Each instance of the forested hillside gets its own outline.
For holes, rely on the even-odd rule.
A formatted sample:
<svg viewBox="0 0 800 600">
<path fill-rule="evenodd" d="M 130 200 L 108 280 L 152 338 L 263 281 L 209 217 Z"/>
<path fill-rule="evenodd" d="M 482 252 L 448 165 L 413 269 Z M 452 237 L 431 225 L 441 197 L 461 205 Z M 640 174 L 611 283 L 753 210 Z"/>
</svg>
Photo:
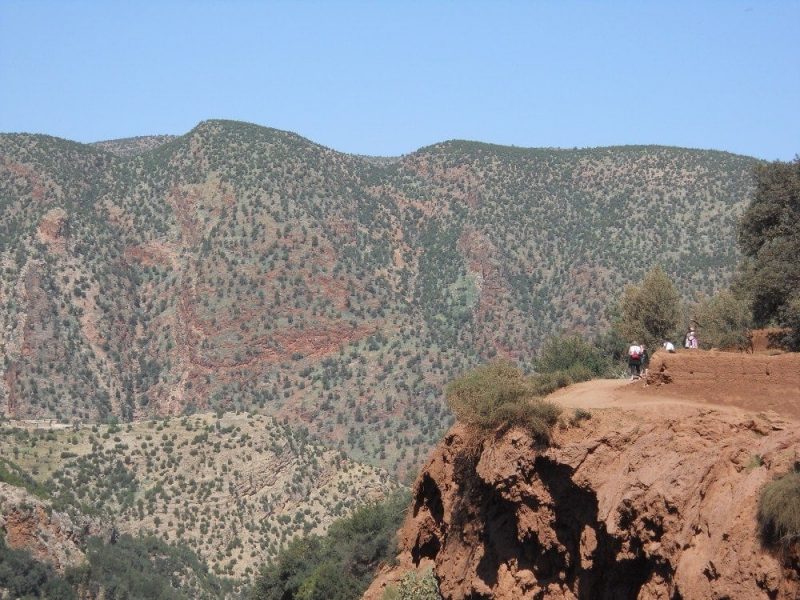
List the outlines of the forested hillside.
<svg viewBox="0 0 800 600">
<path fill-rule="evenodd" d="M 401 473 L 420 459 L 450 420 L 439 390 L 453 375 L 484 359 L 503 354 L 528 365 L 545 336 L 558 330 L 594 333 L 606 325 L 605 309 L 627 282 L 636 281 L 655 263 L 661 263 L 687 297 L 726 285 L 736 262 L 735 225 L 751 191 L 753 159 L 719 152 L 660 147 L 625 147 L 578 150 L 526 149 L 458 141 L 441 143 L 390 161 L 337 153 L 290 133 L 234 122 L 208 121 L 183 136 L 86 145 L 35 135 L 0 135 L 0 348 L 0 401 L 7 417 L 94 421 L 116 416 L 124 420 L 210 409 L 246 409 L 284 418 L 354 455 Z"/>
<path fill-rule="evenodd" d="M 155 135 L 102 141 L 93 143 L 92 145 L 103 150 L 107 151 L 122 157 L 129 157 L 144 153 L 154 149 L 163 144 L 175 138 L 175 136 L 167 135 Z"/>
<path fill-rule="evenodd" d="M 348 516 L 356 507 L 380 499 L 397 487 L 386 471 L 352 461 L 310 439 L 306 430 L 297 431 L 266 416 L 220 413 L 153 421 L 56 429 L 35 429 L 0 427 L 0 481 L 26 490 L 50 504 L 47 510 L 58 510 L 79 524 L 89 515 L 116 531 L 133 535 L 150 534 L 166 541 L 178 543 L 196 553 L 215 574 L 246 579 L 263 562 L 272 559 L 287 542 L 300 534 L 323 534 L 333 520 Z M 8 516 L 30 502 L 13 500 L 0 488 L 0 521 L 7 536 L 37 520 L 34 514 L 16 518 Z M 48 539 L 47 535 L 17 535 L 17 539 Z"/>
</svg>

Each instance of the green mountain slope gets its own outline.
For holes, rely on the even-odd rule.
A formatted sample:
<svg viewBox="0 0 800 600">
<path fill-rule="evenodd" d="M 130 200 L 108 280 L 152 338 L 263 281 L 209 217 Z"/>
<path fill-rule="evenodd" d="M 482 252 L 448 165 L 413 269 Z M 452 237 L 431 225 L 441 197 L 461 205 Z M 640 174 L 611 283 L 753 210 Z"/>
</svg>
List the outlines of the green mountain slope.
<svg viewBox="0 0 800 600">
<path fill-rule="evenodd" d="M 349 515 L 358 506 L 381 499 L 398 487 L 385 470 L 354 462 L 312 440 L 305 430 L 295 430 L 268 417 L 253 414 L 217 413 L 134 423 L 72 427 L 0 427 L 0 457 L 0 482 L 0 522 L 4 523 L 2 534 L 41 550 L 51 563 L 59 562 L 53 557 L 78 553 L 72 542 L 84 549 L 86 540 L 62 540 L 47 530 L 53 521 L 37 522 L 54 509 L 71 523 L 63 529 L 108 538 L 111 531 L 137 536 L 147 534 L 191 550 L 216 574 L 245 580 L 263 563 L 272 559 L 291 539 L 306 534 L 324 534 L 333 521 Z M 33 493 L 48 507 L 38 512 L 23 508 L 32 503 Z M 45 532 L 33 534 L 26 530 L 37 527 Z"/>
<path fill-rule="evenodd" d="M 711 291 L 727 283 L 735 263 L 734 225 L 750 193 L 753 159 L 719 152 L 660 147 L 627 147 L 578 150 L 524 149 L 456 141 L 431 146 L 396 160 L 377 160 L 338 153 L 290 133 L 234 122 L 208 121 L 183 136 L 126 157 L 92 147 L 41 136 L 0 135 L 0 307 L 0 340 L 5 358 L 0 375 L 0 400 L 8 416 L 94 420 L 116 415 L 126 419 L 219 407 L 252 409 L 302 424 L 325 441 L 401 472 L 419 460 L 450 419 L 440 396 L 443 382 L 474 363 L 501 354 L 528 363 L 546 335 L 561 329 L 590 333 L 605 326 L 604 307 L 656 262 L 663 264 L 686 296 Z"/>
<path fill-rule="evenodd" d="M 91 145 L 112 153 L 122 157 L 129 157 L 144 153 L 152 150 L 176 137 L 171 135 L 157 135 L 153 136 L 143 136 L 95 142 Z"/>
</svg>

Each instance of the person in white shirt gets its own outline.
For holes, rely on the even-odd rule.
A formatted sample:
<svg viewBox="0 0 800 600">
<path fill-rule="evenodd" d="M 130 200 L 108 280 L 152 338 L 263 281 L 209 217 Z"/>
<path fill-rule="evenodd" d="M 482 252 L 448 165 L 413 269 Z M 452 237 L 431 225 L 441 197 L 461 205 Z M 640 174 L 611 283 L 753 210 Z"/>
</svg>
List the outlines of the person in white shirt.
<svg viewBox="0 0 800 600">
<path fill-rule="evenodd" d="M 631 381 L 640 378 L 641 374 L 641 369 L 643 349 L 635 340 L 628 349 L 628 363 L 631 375 Z"/>
<path fill-rule="evenodd" d="M 665 350 L 670 353 L 674 353 L 676 352 L 674 344 L 670 341 L 666 340 L 668 341 L 664 341 L 662 345 Z"/>
</svg>

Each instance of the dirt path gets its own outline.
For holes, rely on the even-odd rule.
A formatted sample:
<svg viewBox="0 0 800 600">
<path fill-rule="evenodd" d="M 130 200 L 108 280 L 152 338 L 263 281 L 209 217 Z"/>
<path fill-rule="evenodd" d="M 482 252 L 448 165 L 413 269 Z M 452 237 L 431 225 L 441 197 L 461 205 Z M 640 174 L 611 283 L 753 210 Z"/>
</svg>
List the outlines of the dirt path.
<svg viewBox="0 0 800 600">
<path fill-rule="evenodd" d="M 794 421 L 800 421 L 800 353 L 751 354 L 695 350 L 670 354 L 657 351 L 652 358 L 646 385 L 643 379 L 632 383 L 626 379 L 596 380 L 575 385 L 556 392 L 549 397 L 565 407 L 586 409 L 619 408 L 642 410 L 673 411 L 681 407 L 696 410 L 698 406 L 712 408 L 733 415 L 771 412 Z"/>
<path fill-rule="evenodd" d="M 643 383 L 630 381 L 626 379 L 603 379 L 584 382 L 561 389 L 548 396 L 548 400 L 554 401 L 567 408 L 599 409 L 604 408 L 628 408 L 647 407 L 655 405 L 665 406 L 680 405 L 695 406 L 702 403 L 675 396 L 649 393 Z M 718 405 L 714 405 L 720 408 L 731 408 Z"/>
<path fill-rule="evenodd" d="M 603 379 L 579 383 L 557 391 L 547 398 L 569 409 L 580 408 L 589 410 L 618 408 L 646 412 L 658 412 L 662 411 L 681 412 L 686 408 L 695 410 L 699 407 L 712 408 L 728 414 L 742 415 L 751 412 L 759 412 L 765 409 L 757 402 L 755 407 L 750 407 L 745 404 L 722 404 L 695 398 L 687 398 L 679 395 L 679 390 L 670 393 L 668 386 L 659 387 L 647 386 L 640 381 L 632 382 L 626 379 Z M 775 412 L 793 420 L 799 420 L 791 411 L 776 410 Z"/>
</svg>

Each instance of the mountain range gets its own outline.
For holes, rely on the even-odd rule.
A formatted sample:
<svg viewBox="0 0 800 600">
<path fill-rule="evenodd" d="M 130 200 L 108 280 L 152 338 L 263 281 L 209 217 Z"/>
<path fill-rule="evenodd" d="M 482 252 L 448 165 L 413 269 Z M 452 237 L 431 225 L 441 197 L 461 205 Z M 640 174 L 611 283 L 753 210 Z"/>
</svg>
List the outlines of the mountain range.
<svg viewBox="0 0 800 600">
<path fill-rule="evenodd" d="M 728 283 L 737 261 L 736 224 L 752 192 L 751 170 L 758 160 L 722 152 L 655 146 L 631 146 L 568 150 L 520 148 L 451 140 L 393 159 L 342 154 L 288 132 L 232 121 L 205 121 L 183 136 L 158 136 L 85 144 L 40 135 L 0 134 L 0 403 L 7 418 L 87 422 L 127 421 L 213 410 L 244 410 L 271 416 L 328 445 L 403 477 L 413 471 L 452 420 L 442 398 L 443 384 L 466 368 L 501 355 L 528 368 L 545 338 L 563 330 L 592 336 L 609 326 L 609 308 L 625 288 L 657 262 L 669 273 L 686 299 L 713 292 Z"/>
</svg>

